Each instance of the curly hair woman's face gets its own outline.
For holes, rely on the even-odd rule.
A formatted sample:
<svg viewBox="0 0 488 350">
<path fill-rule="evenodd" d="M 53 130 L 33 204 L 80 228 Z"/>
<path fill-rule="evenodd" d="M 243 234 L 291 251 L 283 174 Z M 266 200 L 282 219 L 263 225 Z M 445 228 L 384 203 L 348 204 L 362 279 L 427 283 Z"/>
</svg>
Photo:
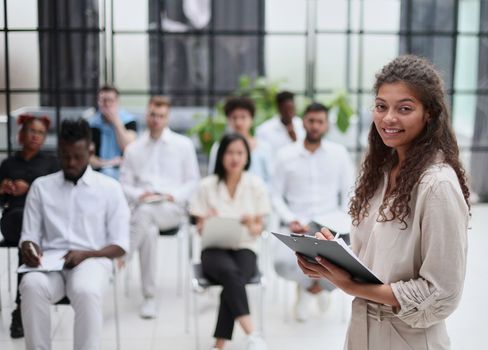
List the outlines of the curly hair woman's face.
<svg viewBox="0 0 488 350">
<path fill-rule="evenodd" d="M 376 129 L 385 145 L 396 149 L 397 152 L 404 153 L 410 146 L 413 140 L 421 133 L 425 126 L 427 121 L 427 114 L 421 102 L 415 95 L 412 89 L 403 82 L 398 82 L 394 83 L 384 83 L 379 89 L 375 101 L 373 116 Z"/>
</svg>

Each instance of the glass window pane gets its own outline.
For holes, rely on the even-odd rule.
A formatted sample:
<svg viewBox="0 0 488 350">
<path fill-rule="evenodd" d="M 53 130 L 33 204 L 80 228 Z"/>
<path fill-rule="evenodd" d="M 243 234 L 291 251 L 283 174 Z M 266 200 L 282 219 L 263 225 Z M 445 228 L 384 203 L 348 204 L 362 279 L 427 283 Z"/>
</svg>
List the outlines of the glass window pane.
<svg viewBox="0 0 488 350">
<path fill-rule="evenodd" d="M 260 8 L 261 0 L 248 0 L 244 1 L 240 0 L 213 0 L 213 25 L 215 30 L 241 30 L 246 31 L 258 29 L 260 25 L 259 21 L 261 17 L 258 13 L 261 9 Z"/>
<path fill-rule="evenodd" d="M 113 14 L 114 18 L 114 30 L 146 30 L 148 27 L 148 1 L 119 0 L 114 1 L 114 10 Z"/>
<path fill-rule="evenodd" d="M 202 104 L 205 102 L 188 96 L 197 91 L 206 91 L 209 87 L 209 48 L 209 37 L 200 35 L 190 35 L 186 34 L 174 35 L 166 34 L 161 37 L 155 36 L 151 36 L 150 83 L 153 90 L 161 87 L 165 93 L 170 94 L 173 100 L 173 104 Z M 158 52 L 158 41 L 160 45 L 160 54 L 159 63 L 157 58 Z M 221 73 L 221 71 L 217 69 L 217 73 Z M 178 95 L 179 99 L 175 99 Z"/>
<path fill-rule="evenodd" d="M 135 35 L 116 35 L 114 39 L 114 55 L 113 59 L 115 71 L 114 76 L 114 82 L 117 87 L 121 89 L 128 89 L 132 90 L 143 89 L 148 89 L 149 85 L 148 76 L 148 39 L 146 35 L 133 34 Z"/>
<path fill-rule="evenodd" d="M 395 35 L 365 35 L 363 39 L 364 40 L 363 45 L 364 50 L 363 59 L 363 64 L 362 89 L 372 89 L 375 79 L 375 74 L 387 63 L 398 55 L 399 38 Z"/>
<path fill-rule="evenodd" d="M 364 3 L 364 29 L 367 31 L 382 31 L 397 32 L 400 27 L 400 13 L 401 1 L 397 0 L 369 0 Z"/>
<path fill-rule="evenodd" d="M 480 4 L 479 0 L 459 0 L 458 27 L 459 32 L 476 32 L 479 30 L 480 10 Z"/>
<path fill-rule="evenodd" d="M 58 34 L 59 46 L 59 55 L 58 62 L 62 63 L 63 67 L 58 73 L 60 78 L 60 87 L 63 89 L 92 89 L 96 90 L 98 87 L 98 81 L 100 74 L 100 69 L 99 65 L 100 61 L 100 49 L 99 34 L 91 32 L 81 33 L 70 33 L 62 32 Z M 47 75 L 49 72 L 42 72 Z M 49 49 L 48 47 L 43 49 Z"/>
<path fill-rule="evenodd" d="M 12 93 L 10 96 L 10 100 L 11 114 L 15 114 L 15 110 L 16 111 L 21 108 L 30 107 L 35 107 L 39 106 L 40 96 L 38 93 Z"/>
<path fill-rule="evenodd" d="M 265 19 L 266 31 L 274 32 L 278 31 L 293 32 L 304 32 L 306 29 L 306 1 L 288 0 L 265 0 L 266 10 L 266 17 Z"/>
<path fill-rule="evenodd" d="M 477 99 L 476 95 L 468 94 L 454 94 L 454 108 L 452 112 L 453 129 L 455 130 L 459 145 L 463 146 L 467 146 L 471 145 L 471 140 L 473 135 L 475 118 L 477 103 Z"/>
<path fill-rule="evenodd" d="M 322 0 L 317 2 L 317 26 L 318 30 L 347 30 L 347 1 L 343 0 L 327 1 Z M 303 2 L 304 9 L 306 6 L 306 2 Z"/>
<path fill-rule="evenodd" d="M 4 2 L 2 1 L 0 1 L 0 29 L 3 29 L 4 27 Z M 3 35 L 3 33 L 0 34 Z"/>
<path fill-rule="evenodd" d="M 10 29 L 17 28 L 37 28 L 38 24 L 38 0 L 7 0 L 7 6 L 8 26 Z M 2 17 L 3 15 L 3 3 L 2 5 Z M 2 25 L 3 27 L 3 20 Z"/>
<path fill-rule="evenodd" d="M 265 54 L 266 74 L 269 79 L 276 81 L 283 81 L 283 88 L 299 91 L 305 91 L 305 38 L 300 36 L 278 36 L 268 35 L 265 39 Z"/>
<path fill-rule="evenodd" d="M 238 86 L 238 82 L 239 76 L 244 75 L 255 77 L 259 75 L 258 67 L 260 59 L 259 54 L 261 51 L 259 47 L 260 43 L 259 37 L 255 36 L 215 36 L 214 47 L 214 65 L 213 70 L 214 74 L 213 81 L 215 89 L 219 91 L 234 91 Z"/>
<path fill-rule="evenodd" d="M 5 40 L 4 36 L 4 32 L 0 32 L 0 89 L 4 89 L 5 87 L 5 68 L 6 70 L 5 61 L 5 55 L 4 44 Z"/>
<path fill-rule="evenodd" d="M 457 52 L 455 72 L 455 89 L 476 89 L 478 81 L 478 60 L 479 38 L 475 37 L 471 37 L 458 36 L 457 43 Z"/>
<path fill-rule="evenodd" d="M 337 35 L 322 35 L 317 35 L 316 78 L 316 85 L 318 89 L 334 89 L 345 88 L 347 64 L 346 55 L 346 47 L 347 39 L 346 35 L 339 34 Z"/>
<path fill-rule="evenodd" d="M 38 35 L 36 32 L 32 33 L 9 33 L 9 54 L 10 76 L 10 84 L 11 88 L 24 88 L 37 89 L 39 86 L 40 77 L 39 66 L 39 46 Z"/>
<path fill-rule="evenodd" d="M 417 31 L 422 32 L 437 31 L 450 32 L 455 31 L 456 23 L 454 22 L 455 16 L 455 5 L 458 1 L 454 0 L 430 1 L 416 0 L 411 8 L 412 12 L 411 30 L 415 32 Z"/>
</svg>

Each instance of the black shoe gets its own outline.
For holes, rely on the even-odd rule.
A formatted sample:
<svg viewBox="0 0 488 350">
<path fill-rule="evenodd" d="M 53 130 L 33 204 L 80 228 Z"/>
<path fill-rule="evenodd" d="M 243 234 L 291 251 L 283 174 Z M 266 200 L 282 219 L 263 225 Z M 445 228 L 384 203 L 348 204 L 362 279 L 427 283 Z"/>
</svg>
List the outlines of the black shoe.
<svg viewBox="0 0 488 350">
<path fill-rule="evenodd" d="M 24 332 L 23 328 L 22 321 L 20 306 L 18 306 L 12 313 L 12 322 L 10 326 L 10 334 L 11 338 L 20 338 L 24 337 Z"/>
</svg>

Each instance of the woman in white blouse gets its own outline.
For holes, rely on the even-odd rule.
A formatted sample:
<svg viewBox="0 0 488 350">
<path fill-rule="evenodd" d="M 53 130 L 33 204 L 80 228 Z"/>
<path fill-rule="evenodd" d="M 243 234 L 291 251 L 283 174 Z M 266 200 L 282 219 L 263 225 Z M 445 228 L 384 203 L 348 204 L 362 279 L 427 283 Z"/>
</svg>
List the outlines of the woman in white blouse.
<svg viewBox="0 0 488 350">
<path fill-rule="evenodd" d="M 190 205 L 190 213 L 196 217 L 198 230 L 201 233 L 206 221 L 209 217 L 215 216 L 239 218 L 244 226 L 247 234 L 240 242 L 237 249 L 207 248 L 203 250 L 201 256 L 203 273 L 208 277 L 223 286 L 216 328 L 214 335 L 216 340 L 214 349 L 222 349 L 226 341 L 231 339 L 235 320 L 239 323 L 248 337 L 248 349 L 266 349 L 263 340 L 255 334 L 254 329 L 250 315 L 245 285 L 248 280 L 255 275 L 257 267 L 256 260 L 256 238 L 260 236 L 263 229 L 263 217 L 270 212 L 270 206 L 264 183 L 260 178 L 247 172 L 250 162 L 250 151 L 248 143 L 242 135 L 234 133 L 225 135 L 221 140 L 216 159 L 215 174 L 208 176 L 201 181 L 199 188 Z"/>
<path fill-rule="evenodd" d="M 459 159 L 457 142 L 449 123 L 449 114 L 444 98 L 442 78 L 429 61 L 415 56 L 399 56 L 384 67 L 376 76 L 375 91 L 374 121 L 369 134 L 369 147 L 350 207 L 353 224 L 351 232 L 353 251 L 385 284 L 379 285 L 360 283 L 352 279 L 348 273 L 322 258 L 317 258 L 319 265 L 315 266 L 298 257 L 299 264 L 304 272 L 312 278 L 326 278 L 347 293 L 356 297 L 353 302 L 351 320 L 346 341 L 346 349 L 402 349 L 450 349 L 450 343 L 446 329 L 445 320 L 456 308 L 461 298 L 466 268 L 467 234 L 469 215 L 469 194 L 464 171 Z M 334 239 L 325 228 L 317 236 L 324 239 Z"/>
</svg>

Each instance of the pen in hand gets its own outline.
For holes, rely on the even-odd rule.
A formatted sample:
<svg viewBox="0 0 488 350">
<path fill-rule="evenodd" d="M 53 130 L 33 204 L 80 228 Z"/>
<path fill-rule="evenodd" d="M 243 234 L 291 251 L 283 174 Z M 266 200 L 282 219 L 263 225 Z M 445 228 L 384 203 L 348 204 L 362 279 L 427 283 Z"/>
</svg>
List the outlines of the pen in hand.
<svg viewBox="0 0 488 350">
<path fill-rule="evenodd" d="M 42 267 L 41 259 L 37 251 L 32 243 L 33 242 L 29 242 L 29 247 L 31 251 L 35 258 L 36 257 L 39 261 L 39 267 Z"/>
</svg>

